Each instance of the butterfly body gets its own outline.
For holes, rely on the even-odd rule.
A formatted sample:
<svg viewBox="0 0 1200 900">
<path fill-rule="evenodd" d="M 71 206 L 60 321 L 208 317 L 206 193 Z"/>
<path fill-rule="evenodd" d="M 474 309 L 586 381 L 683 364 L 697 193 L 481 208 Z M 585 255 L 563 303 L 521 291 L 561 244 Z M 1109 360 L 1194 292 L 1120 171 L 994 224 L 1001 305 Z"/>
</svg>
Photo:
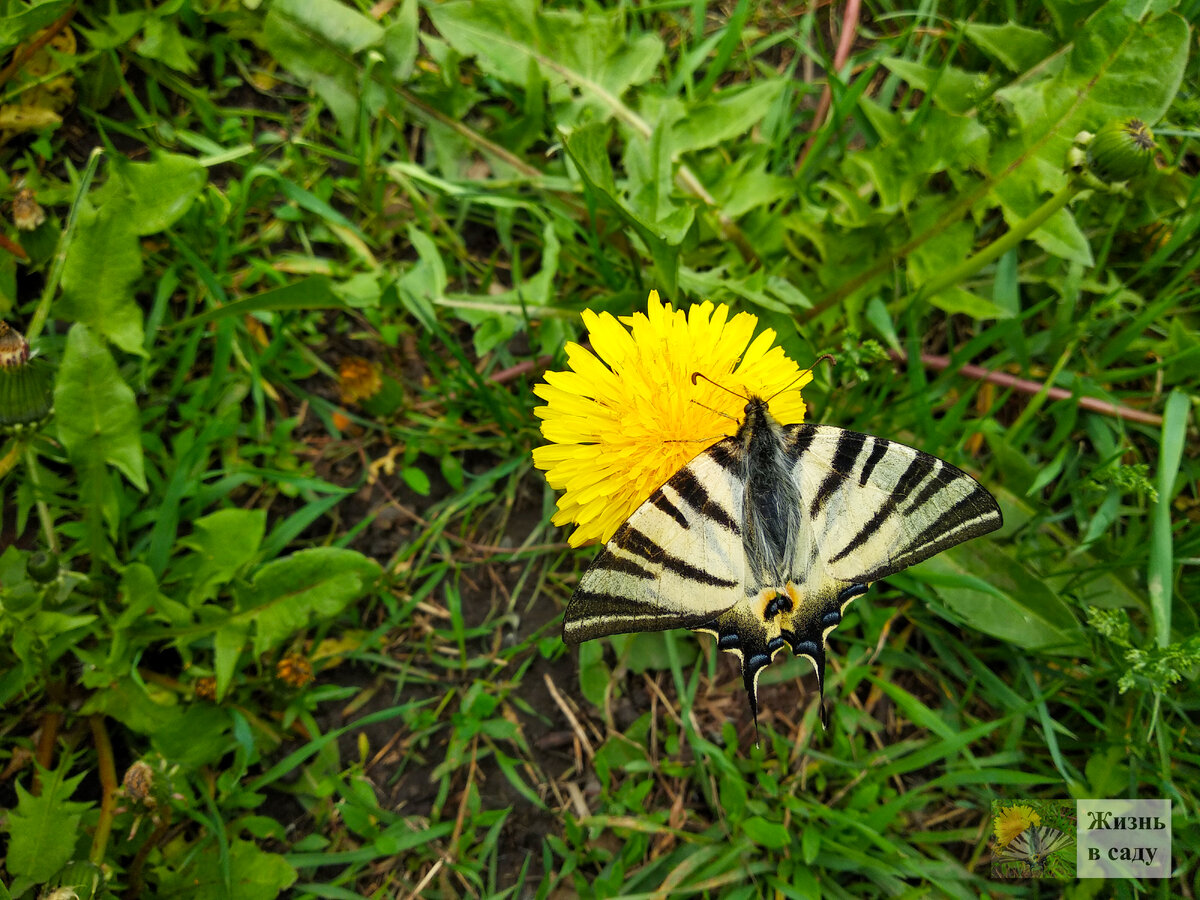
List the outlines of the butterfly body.
<svg viewBox="0 0 1200 900">
<path fill-rule="evenodd" d="M 753 716 L 757 717 L 757 680 L 762 670 L 785 645 L 813 662 L 823 694 L 826 637 L 840 622 L 844 608 L 871 583 L 959 542 L 997 528 L 1002 520 L 994 499 L 968 475 L 934 457 L 893 442 L 829 426 L 778 424 L 763 398 L 750 397 L 738 432 L 701 452 L 648 498 L 615 533 L 582 578 L 566 612 L 563 637 L 569 643 L 625 632 L 689 628 L 715 634 L 719 648 L 738 655 Z"/>
</svg>

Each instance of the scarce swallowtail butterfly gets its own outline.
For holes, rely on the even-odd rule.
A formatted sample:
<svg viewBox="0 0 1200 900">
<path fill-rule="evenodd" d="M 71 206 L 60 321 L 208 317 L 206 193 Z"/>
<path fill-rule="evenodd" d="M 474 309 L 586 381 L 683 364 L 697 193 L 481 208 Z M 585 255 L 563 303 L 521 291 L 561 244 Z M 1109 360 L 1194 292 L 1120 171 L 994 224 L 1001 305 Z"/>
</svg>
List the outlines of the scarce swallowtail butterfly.
<svg viewBox="0 0 1200 900">
<path fill-rule="evenodd" d="M 1024 864 L 1026 874 L 1039 875 L 1045 872 L 1047 858 L 1056 851 L 1072 846 L 1075 842 L 1073 836 L 1052 827 L 1034 825 L 1023 831 L 1003 848 L 996 857 L 998 861 L 1016 861 Z"/>
<path fill-rule="evenodd" d="M 815 665 L 824 723 L 825 638 L 839 624 L 847 604 L 875 582 L 957 544 L 1000 528 L 1003 518 L 994 497 L 969 475 L 933 456 L 896 442 L 831 426 L 807 424 L 781 426 L 769 412 L 767 400 L 751 396 L 737 432 L 702 451 L 649 497 L 618 529 L 582 577 L 565 613 L 563 639 L 569 644 L 621 633 L 687 628 L 714 634 L 719 648 L 737 655 L 756 725 L 758 675 L 785 645 Z"/>
</svg>

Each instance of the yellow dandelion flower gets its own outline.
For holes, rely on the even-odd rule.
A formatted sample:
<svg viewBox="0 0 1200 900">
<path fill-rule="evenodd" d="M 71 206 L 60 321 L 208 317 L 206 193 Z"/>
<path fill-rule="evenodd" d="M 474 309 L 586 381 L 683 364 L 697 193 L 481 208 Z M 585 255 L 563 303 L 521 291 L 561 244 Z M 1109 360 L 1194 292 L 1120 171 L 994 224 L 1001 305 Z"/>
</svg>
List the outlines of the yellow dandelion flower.
<svg viewBox="0 0 1200 900">
<path fill-rule="evenodd" d="M 998 815 L 994 817 L 994 831 L 997 843 L 997 848 L 1001 849 L 1032 825 L 1040 825 L 1041 821 L 1039 814 L 1035 812 L 1027 805 L 1019 805 L 1001 809 Z"/>
<path fill-rule="evenodd" d="M 746 312 L 730 316 L 730 308 L 707 301 L 684 312 L 662 304 L 656 291 L 650 291 L 647 311 L 619 319 L 607 313 L 582 313 L 594 353 L 572 342 L 566 346 L 569 371 L 548 373 L 534 391 L 547 404 L 534 410 L 542 420 L 542 435 L 552 443 L 534 450 L 534 464 L 545 471 L 551 487 L 563 491 L 553 523 L 578 525 L 569 538 L 570 546 L 608 540 L 629 515 L 688 461 L 715 442 L 736 432 L 746 402 L 730 392 L 769 397 L 771 414 L 783 425 L 803 422 L 806 409 L 799 390 L 812 379 L 774 344 L 775 332 L 767 328 L 754 338 L 758 318 Z M 693 372 L 714 380 L 720 387 L 701 379 L 693 385 Z"/>
</svg>

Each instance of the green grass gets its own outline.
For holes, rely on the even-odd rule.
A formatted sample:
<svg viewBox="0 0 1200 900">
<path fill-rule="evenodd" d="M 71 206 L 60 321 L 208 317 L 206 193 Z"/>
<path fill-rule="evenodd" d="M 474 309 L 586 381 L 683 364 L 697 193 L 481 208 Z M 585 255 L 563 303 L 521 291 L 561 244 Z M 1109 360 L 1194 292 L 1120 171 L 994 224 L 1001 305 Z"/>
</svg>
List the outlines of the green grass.
<svg viewBox="0 0 1200 900">
<path fill-rule="evenodd" d="M 49 0 L 9 18 L 0 99 L 63 125 L 14 133 L 0 148 L 6 204 L 28 187 L 47 213 L 35 231 L 0 225 L 0 314 L 56 367 L 54 417 L 0 442 L 0 828 L 5 835 L 0 895 L 34 897 L 59 884 L 93 896 L 288 897 L 828 896 L 1195 895 L 1200 889 L 1197 836 L 1200 507 L 1193 408 L 1200 389 L 1195 23 L 1196 2 L 1134 14 L 1126 3 L 867 5 L 853 22 L 836 6 L 800 12 L 785 4 L 440 2 L 340 3 L 80 5 Z M 762 676 L 759 747 L 734 661 L 687 631 L 562 645 L 561 612 L 586 561 L 550 523 L 555 497 L 530 459 L 540 439 L 532 387 L 582 335 L 580 311 L 642 309 L 651 288 L 680 308 L 707 298 L 755 313 L 801 366 L 827 351 L 839 359 L 807 389 L 812 419 L 903 440 L 970 470 L 1001 500 L 1006 527 L 873 587 L 830 638 L 828 731 L 819 725 L 810 664 L 780 657 Z M 1161 797 L 1173 800 L 1174 874 L 1162 882 L 1014 882 L 989 879 L 992 800 Z M 1067 165 L 1076 135 L 1131 116 L 1150 123 L 1159 142 L 1154 170 L 1115 191 Z M 78 45 L 37 57 L 16 49 L 44 26 L 73 29 Z M 381 379 L 371 398 L 343 397 L 343 365 L 352 360 Z"/>
</svg>

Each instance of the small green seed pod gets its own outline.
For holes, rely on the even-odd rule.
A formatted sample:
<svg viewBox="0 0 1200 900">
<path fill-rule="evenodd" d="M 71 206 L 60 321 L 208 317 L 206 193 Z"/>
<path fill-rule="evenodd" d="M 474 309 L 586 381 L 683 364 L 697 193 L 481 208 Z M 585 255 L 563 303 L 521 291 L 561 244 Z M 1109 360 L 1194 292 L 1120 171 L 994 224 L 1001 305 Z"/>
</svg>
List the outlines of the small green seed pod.
<svg viewBox="0 0 1200 900">
<path fill-rule="evenodd" d="M 46 551 L 39 550 L 32 553 L 26 562 L 26 569 L 29 576 L 33 581 L 39 584 L 48 584 L 54 582 L 59 576 L 59 561 L 55 555 Z"/>
<path fill-rule="evenodd" d="M 1156 145 L 1152 131 L 1142 120 L 1134 118 L 1110 122 L 1100 129 L 1087 144 L 1086 155 L 1088 170 L 1098 178 L 1107 183 L 1128 181 L 1146 173 L 1152 166 Z"/>
<path fill-rule="evenodd" d="M 45 359 L 38 357 L 30 358 L 28 343 L 21 333 L 0 320 L 0 435 L 16 435 L 35 430 L 48 420 L 53 410 L 53 370 Z"/>
</svg>

